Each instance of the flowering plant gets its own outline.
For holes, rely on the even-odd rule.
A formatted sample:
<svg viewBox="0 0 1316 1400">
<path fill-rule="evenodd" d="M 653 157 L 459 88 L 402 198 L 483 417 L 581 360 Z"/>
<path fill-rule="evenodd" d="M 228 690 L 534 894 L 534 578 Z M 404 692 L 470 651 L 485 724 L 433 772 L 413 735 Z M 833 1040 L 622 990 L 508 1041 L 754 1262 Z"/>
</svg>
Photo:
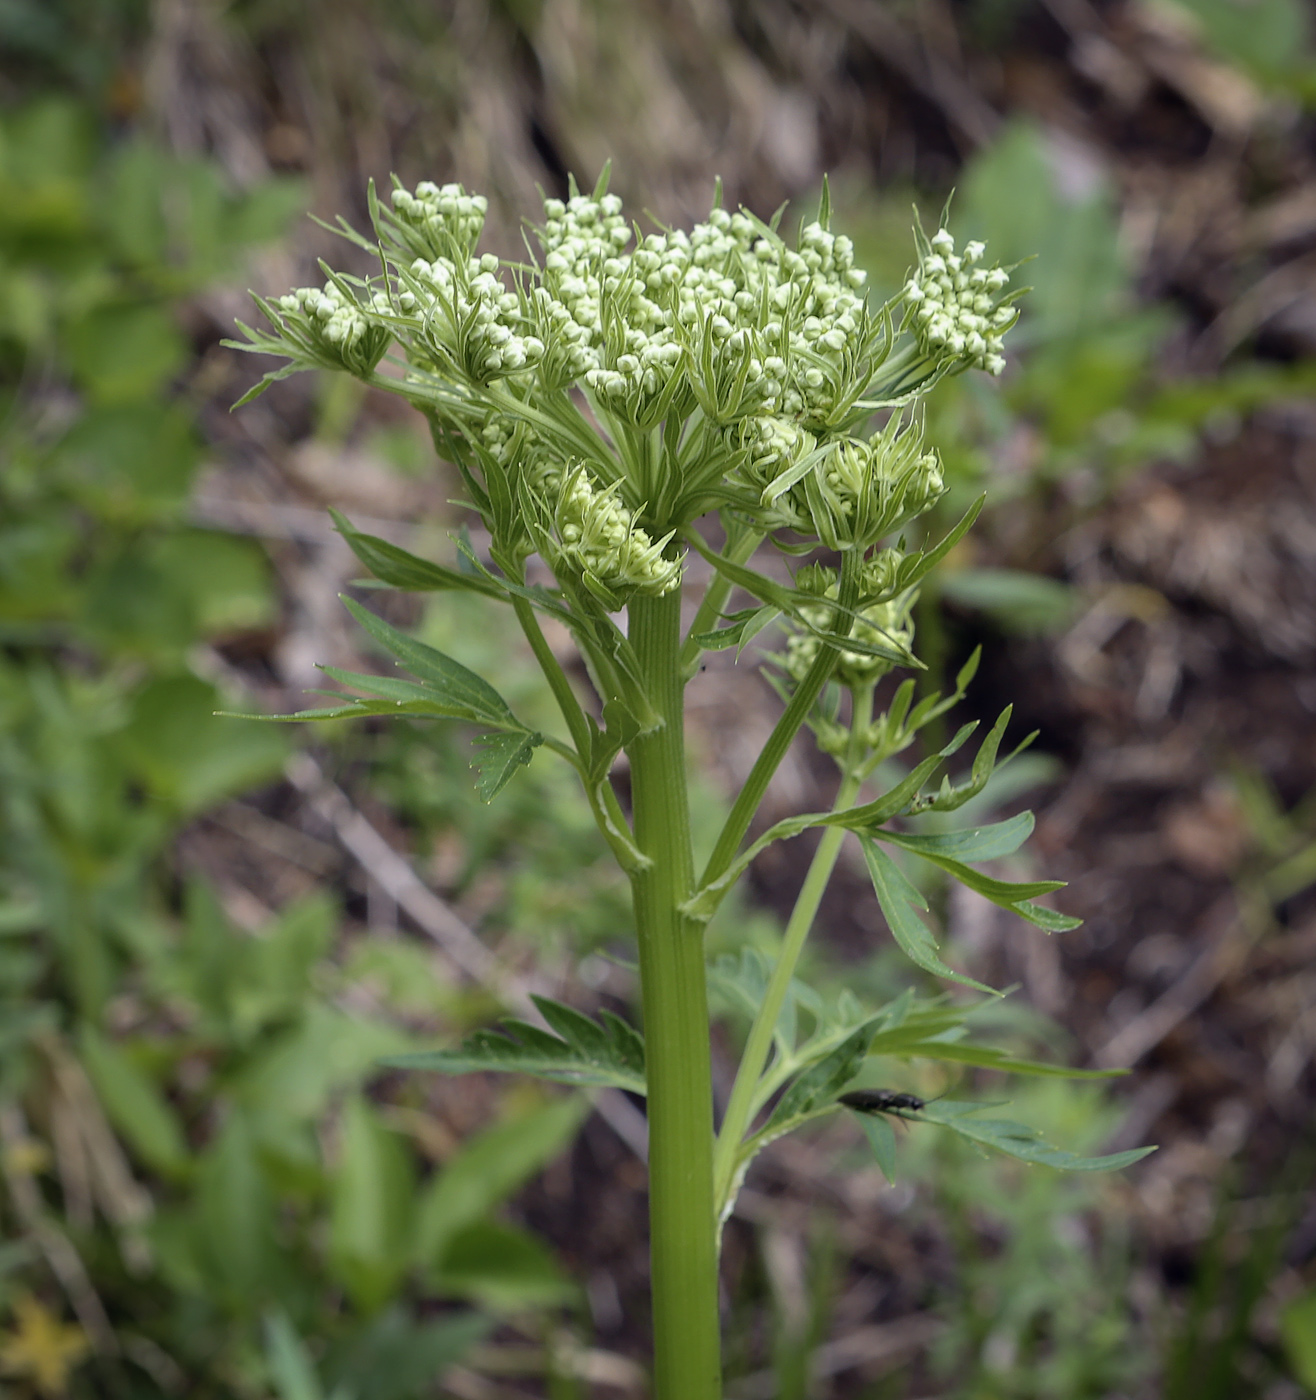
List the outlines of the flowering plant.
<svg viewBox="0 0 1316 1400">
<path fill-rule="evenodd" d="M 975 727 L 969 724 L 887 790 L 862 801 L 865 783 L 963 695 L 977 657 L 962 669 L 953 695 L 914 698 L 914 679 L 904 678 L 875 715 L 877 683 L 895 668 L 916 669 L 911 612 L 920 581 L 971 527 L 981 500 L 939 542 L 914 549 L 902 534 L 945 494 L 940 458 L 924 440 L 916 402 L 947 375 L 1004 368 L 1002 338 L 1017 317 L 1007 269 L 984 266 L 984 245 L 916 231 L 917 265 L 902 293 L 880 308 L 869 305 L 850 239 L 831 232 L 829 198 L 789 245 L 773 222 L 716 206 L 694 229 L 642 233 L 626 219 L 604 176 L 591 193 L 547 200 L 520 264 L 476 252 L 487 202 L 453 184 L 370 194 L 373 241 L 340 222 L 341 232 L 379 264 L 367 279 L 325 269 L 326 285 L 258 303 L 272 327 L 237 346 L 285 360 L 249 393 L 302 368 L 338 369 L 411 402 L 428 420 L 438 453 L 455 464 L 489 537 L 486 559 L 461 535 L 454 567 L 419 558 L 335 519 L 354 551 L 382 583 L 411 590 L 472 590 L 513 609 L 562 712 L 563 738 L 530 730 L 483 679 L 349 602 L 360 623 L 410 672 L 410 680 L 325 669 L 356 695 L 290 720 L 388 714 L 458 718 L 477 725 L 477 787 L 489 799 L 543 746 L 575 768 L 600 829 L 632 884 L 645 1037 L 613 1016 L 597 1022 L 552 1001 L 539 1002 L 549 1030 L 519 1022 L 410 1063 L 453 1073 L 496 1068 L 647 1094 L 656 1395 L 662 1400 L 711 1400 L 721 1394 L 716 1270 L 719 1233 L 752 1157 L 773 1138 L 838 1108 L 842 1091 L 883 1054 L 1029 1072 L 1050 1070 L 965 1041 L 963 1007 L 909 992 L 885 1008 L 864 1008 L 848 994 L 830 1006 L 793 977 L 846 831 L 857 835 L 893 938 L 926 972 L 978 987 L 945 964 L 920 913 L 928 904 L 891 851 L 939 869 L 1044 930 L 1075 923 L 1038 902 L 1057 882 L 1006 883 L 975 868 L 1016 851 L 1032 829 L 1031 815 L 954 832 L 910 830 L 910 816 L 955 810 L 981 793 L 997 764 L 1008 710 L 984 739 L 965 779 L 929 785 Z M 700 871 L 692 850 L 683 738 L 683 690 L 708 650 L 743 646 L 773 621 L 789 633 L 776 684 L 785 706 Z M 814 826 L 824 831 L 772 968 L 750 950 L 707 968 L 702 929 L 760 850 Z M 979 1105 L 858 1091 L 847 1095 L 889 1176 L 894 1168 L 890 1114 L 915 1116 L 1030 1161 L 1074 1168 L 1120 1167 L 1141 1152 L 1084 1160 L 1047 1146 L 1019 1123 L 976 1117 Z M 808 725 L 841 769 L 833 810 L 789 818 L 744 844 L 772 776 L 799 730 Z M 709 975 L 753 1017 L 733 1092 L 714 1134 L 707 991 Z M 543 636 L 541 616 L 564 623 L 580 648 L 595 694 L 583 701 Z M 796 558 L 826 551 L 784 582 L 750 566 L 765 542 Z M 681 610 L 691 550 L 713 570 L 685 627 Z M 629 804 L 614 781 L 622 752 L 629 758 Z M 726 611 L 737 588 L 753 606 Z"/>
</svg>

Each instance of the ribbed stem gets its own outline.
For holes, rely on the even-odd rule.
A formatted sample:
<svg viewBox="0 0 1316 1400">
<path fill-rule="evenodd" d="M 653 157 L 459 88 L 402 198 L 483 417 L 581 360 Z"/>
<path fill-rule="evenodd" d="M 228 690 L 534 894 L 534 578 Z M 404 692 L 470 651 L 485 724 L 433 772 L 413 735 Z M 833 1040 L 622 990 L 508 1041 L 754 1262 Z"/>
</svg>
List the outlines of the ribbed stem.
<svg viewBox="0 0 1316 1400">
<path fill-rule="evenodd" d="M 651 864 L 631 877 L 638 938 L 646 1052 L 649 1129 L 651 1287 L 654 1331 L 654 1400 L 722 1400 L 712 1158 L 713 1132 L 709 1026 L 702 928 L 683 918 L 678 909 L 693 889 L 693 872 L 684 753 L 682 682 L 680 672 L 680 593 L 658 598 L 636 598 L 629 607 L 630 635 L 651 701 L 665 723 L 629 745 L 635 842 Z"/>
</svg>

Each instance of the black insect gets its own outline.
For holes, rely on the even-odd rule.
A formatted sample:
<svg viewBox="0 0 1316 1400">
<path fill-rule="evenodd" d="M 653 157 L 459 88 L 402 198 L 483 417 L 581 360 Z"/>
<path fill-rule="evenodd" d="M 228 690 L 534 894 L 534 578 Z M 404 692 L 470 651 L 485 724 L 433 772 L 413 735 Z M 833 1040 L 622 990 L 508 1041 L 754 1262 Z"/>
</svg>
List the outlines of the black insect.
<svg viewBox="0 0 1316 1400">
<path fill-rule="evenodd" d="M 855 1090 L 840 1096 L 838 1102 L 857 1111 L 873 1114 L 881 1113 L 903 1118 L 923 1110 L 928 1101 L 914 1094 L 883 1089 Z"/>
</svg>

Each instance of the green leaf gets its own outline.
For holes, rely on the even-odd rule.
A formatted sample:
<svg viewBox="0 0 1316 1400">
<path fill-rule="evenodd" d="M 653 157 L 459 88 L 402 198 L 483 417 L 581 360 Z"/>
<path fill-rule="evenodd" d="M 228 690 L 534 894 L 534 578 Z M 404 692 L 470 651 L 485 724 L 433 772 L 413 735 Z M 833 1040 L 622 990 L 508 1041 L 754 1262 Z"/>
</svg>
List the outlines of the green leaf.
<svg viewBox="0 0 1316 1400">
<path fill-rule="evenodd" d="M 611 1086 L 642 1095 L 646 1090 L 643 1041 L 638 1032 L 610 1012 L 603 1011 L 599 1022 L 547 998 L 532 998 L 553 1031 L 549 1032 L 513 1017 L 502 1020 L 503 1030 L 484 1029 L 471 1034 L 458 1049 L 433 1051 L 391 1058 L 383 1062 L 391 1067 L 454 1074 L 495 1071 L 522 1073 L 560 1083 L 582 1086 Z"/>
<path fill-rule="evenodd" d="M 1065 1066 L 1018 1058 L 1000 1050 L 955 1040 L 930 1039 L 916 1031 L 911 1034 L 902 1027 L 890 1031 L 878 1030 L 868 1054 L 902 1058 L 922 1058 L 1024 1075 L 1076 1079 L 1101 1079 L 1118 1077 L 1126 1072 L 1122 1070 L 1073 1069 Z"/>
<path fill-rule="evenodd" d="M 987 1146 L 1025 1162 L 1070 1171 L 1106 1171 L 1123 1169 L 1155 1151 L 1156 1147 L 1146 1147 L 1095 1157 L 1083 1157 L 1048 1145 L 1035 1128 L 1009 1120 L 997 1119 L 980 1119 L 973 1116 L 989 1105 L 942 1100 L 928 1103 L 915 1120 L 937 1123 L 976 1143 Z"/>
<path fill-rule="evenodd" d="M 1025 811 L 1008 820 L 986 826 L 945 833 L 927 834 L 901 833 L 895 838 L 902 847 L 926 858 L 943 857 L 958 861 L 983 861 L 1000 858 L 1014 853 L 1030 836 L 1035 825 L 1033 813 Z M 881 839 L 888 838 L 884 832 Z"/>
<path fill-rule="evenodd" d="M 894 1184 L 896 1179 L 895 1164 L 896 1139 L 893 1126 L 883 1114 L 855 1112 L 854 1115 L 873 1149 L 880 1168 L 889 1183 Z"/>
<path fill-rule="evenodd" d="M 787 1088 L 761 1131 L 751 1141 L 770 1140 L 820 1111 L 829 1111 L 839 1093 L 859 1072 L 867 1055 L 873 1032 L 872 1020 L 865 1022 L 829 1054 L 810 1068 Z"/>
<path fill-rule="evenodd" d="M 468 1140 L 430 1185 L 422 1199 L 408 1253 L 413 1262 L 424 1268 L 439 1266 L 453 1238 L 464 1229 L 479 1222 L 566 1148 L 589 1110 L 589 1100 L 574 1094 L 497 1123 Z"/>
<path fill-rule="evenodd" d="M 203 1158 L 198 1171 L 195 1201 L 199 1261 L 205 1272 L 208 1289 L 239 1313 L 251 1313 L 267 1297 L 273 1271 L 271 1257 L 275 1237 L 273 1204 L 257 1158 L 254 1139 L 244 1115 L 234 1110 Z"/>
<path fill-rule="evenodd" d="M 484 680 L 448 656 L 402 633 L 350 599 L 344 598 L 345 606 L 368 633 L 391 653 L 421 682 L 430 700 L 439 704 L 453 717 L 509 728 L 520 728 L 502 697 Z"/>
<path fill-rule="evenodd" d="M 79 1030 L 79 1047 L 82 1061 L 112 1124 L 144 1163 L 163 1175 L 176 1177 L 188 1169 L 189 1155 L 182 1128 L 175 1114 L 155 1084 L 120 1046 L 106 1039 L 89 1023 L 84 1022 Z"/>
<path fill-rule="evenodd" d="M 505 600 L 508 595 L 489 579 L 477 573 L 456 571 L 419 557 L 381 538 L 358 531 L 341 512 L 331 509 L 330 513 L 336 529 L 347 542 L 358 559 L 378 579 L 394 588 L 410 591 L 470 591 Z"/>
<path fill-rule="evenodd" d="M 270 1375 L 280 1400 L 323 1400 L 323 1391 L 305 1344 L 285 1314 L 280 1310 L 265 1317 L 265 1346 Z"/>
<path fill-rule="evenodd" d="M 567 1278 L 546 1246 L 523 1229 L 492 1221 L 481 1221 L 461 1229 L 449 1242 L 435 1275 L 434 1284 L 442 1292 L 474 1300 L 491 1310 L 511 1312 L 564 1306 L 578 1300 L 579 1288 Z"/>
<path fill-rule="evenodd" d="M 331 1271 L 361 1310 L 375 1311 L 394 1293 L 408 1264 L 408 1251 L 414 1220 L 415 1183 L 411 1158 L 398 1134 L 385 1127 L 363 1098 L 349 1097 L 341 1118 L 338 1160 L 332 1174 L 328 1260 Z"/>
<path fill-rule="evenodd" d="M 414 1322 L 401 1307 L 394 1305 L 377 1317 L 344 1355 L 336 1357 L 337 1365 L 330 1364 L 329 1375 L 340 1390 L 355 1400 L 414 1400 L 431 1394 L 447 1369 L 461 1360 L 470 1347 L 484 1339 L 493 1327 L 493 1319 L 476 1312 L 451 1314 L 425 1323 Z"/>
<path fill-rule="evenodd" d="M 1280 1330 L 1290 1367 L 1294 1375 L 1308 1390 L 1316 1392 L 1316 1287 L 1294 1299 L 1284 1308 L 1280 1318 Z"/>
<path fill-rule="evenodd" d="M 881 909 L 896 942 L 915 964 L 933 974 L 991 994 L 994 989 L 957 973 L 939 958 L 935 939 L 916 911 L 928 909 L 927 902 L 890 857 L 868 837 L 860 836 L 860 843 Z"/>
<path fill-rule="evenodd" d="M 921 858 L 945 871 L 958 881 L 1000 907 L 1008 909 L 1050 931 L 1062 931 L 1079 926 L 1081 921 L 1045 908 L 1031 902 L 1039 896 L 1064 887 L 1065 881 L 1041 881 L 1018 883 L 1002 881 L 985 875 L 960 861 L 951 859 L 924 844 L 913 846 L 910 839 L 903 834 L 883 831 L 878 838 L 905 849 L 910 849 Z M 924 842 L 929 838 L 912 838 Z"/>
<path fill-rule="evenodd" d="M 491 801 L 513 776 L 518 768 L 529 764 L 534 751 L 543 741 L 543 735 L 533 731 L 509 732 L 493 731 L 477 737 L 472 765 L 477 771 L 476 788 L 479 795 L 485 802 Z"/>
<path fill-rule="evenodd" d="M 1073 586 L 1047 576 L 1019 570 L 997 569 L 965 569 L 946 574 L 939 586 L 941 596 L 961 605 L 986 611 L 1007 630 L 1045 635 L 1059 631 L 1071 622 L 1082 598 Z"/>
</svg>

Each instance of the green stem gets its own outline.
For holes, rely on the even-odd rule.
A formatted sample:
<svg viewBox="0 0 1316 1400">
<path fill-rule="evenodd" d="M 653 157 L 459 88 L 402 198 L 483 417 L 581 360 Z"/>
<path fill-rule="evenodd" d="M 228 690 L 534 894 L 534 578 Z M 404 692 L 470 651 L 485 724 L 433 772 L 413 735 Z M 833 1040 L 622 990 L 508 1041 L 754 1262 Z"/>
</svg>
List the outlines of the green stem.
<svg viewBox="0 0 1316 1400">
<path fill-rule="evenodd" d="M 777 1023 L 799 960 L 839 854 L 846 830 L 831 826 L 824 831 L 790 916 L 770 983 L 751 1028 L 715 1148 L 714 1167 L 715 1200 L 720 1214 L 729 1202 L 740 1147 L 753 1115 L 757 1088 L 768 1059 Z M 853 805 L 862 785 L 862 762 L 872 715 L 873 685 L 853 690 L 851 726 L 842 779 L 832 810 L 843 811 Z"/>
<path fill-rule="evenodd" d="M 753 767 L 725 822 L 699 881 L 701 887 L 717 879 L 731 865 L 772 778 L 833 670 L 837 653 L 835 645 L 823 644 L 810 670 L 799 684 Z M 849 550 L 843 554 L 836 612 L 837 628 L 853 608 L 858 595 L 862 556 L 859 550 Z"/>
<path fill-rule="evenodd" d="M 646 1049 L 648 1113 L 650 1132 L 650 1243 L 655 1369 L 653 1400 L 721 1400 L 717 1263 L 712 1172 L 713 1129 L 709 1026 L 702 928 L 679 913 L 694 884 L 683 737 L 683 687 L 679 671 L 680 591 L 658 598 L 636 598 L 629 607 L 630 636 L 650 698 L 664 723 L 629 745 L 635 841 L 648 864 L 631 875 L 638 940 Z"/>
<path fill-rule="evenodd" d="M 725 575 L 715 571 L 706 588 L 681 649 L 680 660 L 683 678 L 689 680 L 697 668 L 701 649 L 693 639 L 699 633 L 712 630 L 731 591 L 732 583 Z M 763 531 L 745 527 L 744 533 L 731 544 L 726 556 L 738 564 L 745 564 L 765 537 Z"/>
</svg>

